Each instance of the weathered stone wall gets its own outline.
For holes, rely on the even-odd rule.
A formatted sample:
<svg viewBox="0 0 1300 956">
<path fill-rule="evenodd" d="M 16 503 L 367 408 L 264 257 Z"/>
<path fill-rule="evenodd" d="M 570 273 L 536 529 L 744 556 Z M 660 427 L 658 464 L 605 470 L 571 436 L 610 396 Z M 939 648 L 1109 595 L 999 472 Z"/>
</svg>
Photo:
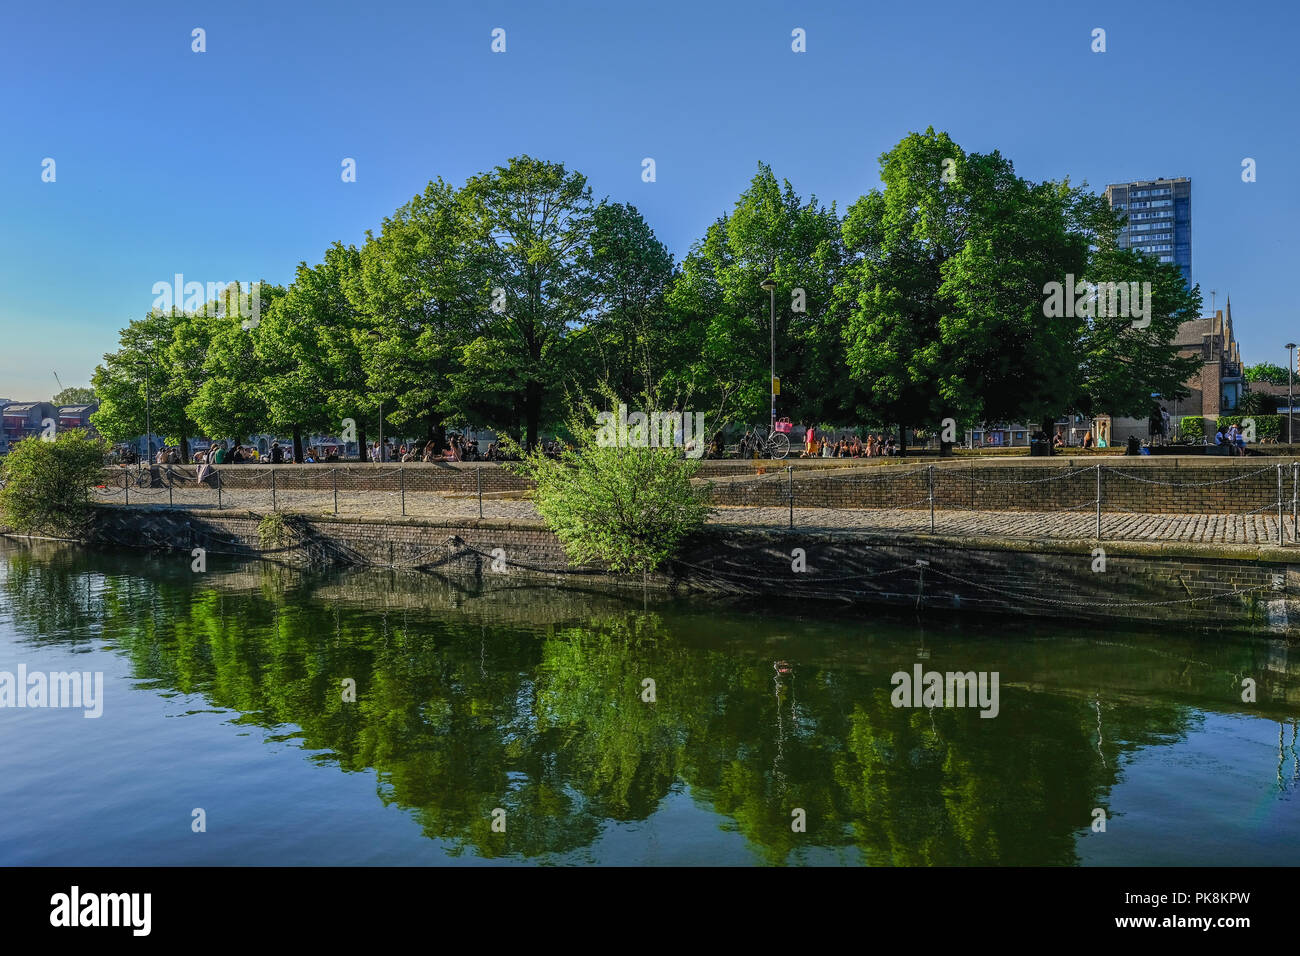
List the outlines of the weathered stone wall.
<svg viewBox="0 0 1300 956">
<path fill-rule="evenodd" d="M 1300 636 L 1300 551 L 1272 547 L 1248 548 L 1181 544 L 1105 543 L 1105 570 L 1095 570 L 1098 556 L 1091 542 L 1047 542 L 1006 539 L 939 540 L 922 536 L 713 529 L 686 548 L 672 568 L 647 580 L 602 574 L 601 568 L 571 568 L 557 539 L 539 523 L 490 519 L 450 521 L 301 517 L 291 519 L 288 540 L 265 556 L 290 563 L 327 560 L 447 573 L 542 575 L 554 580 L 668 588 L 725 595 L 749 595 L 807 606 L 811 614 L 825 601 L 892 605 L 930 611 L 1140 622 L 1169 622 Z M 102 545 L 193 548 L 257 557 L 264 550 L 257 531 L 262 515 L 154 509 L 102 508 L 95 538 Z M 505 571 L 492 569 L 496 549 Z"/>
</svg>

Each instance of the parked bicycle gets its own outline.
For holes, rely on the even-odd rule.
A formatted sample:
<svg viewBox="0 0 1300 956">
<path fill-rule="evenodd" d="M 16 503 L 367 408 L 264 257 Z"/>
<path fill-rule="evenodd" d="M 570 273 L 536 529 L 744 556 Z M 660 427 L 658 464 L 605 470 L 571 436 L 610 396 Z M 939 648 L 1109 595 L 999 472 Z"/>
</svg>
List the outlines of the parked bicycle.
<svg viewBox="0 0 1300 956">
<path fill-rule="evenodd" d="M 789 452 L 790 443 L 787 435 L 779 431 L 765 433 L 757 425 L 742 437 L 739 448 L 740 458 L 746 458 L 757 452 L 761 455 L 765 454 L 776 460 L 784 459 Z"/>
</svg>

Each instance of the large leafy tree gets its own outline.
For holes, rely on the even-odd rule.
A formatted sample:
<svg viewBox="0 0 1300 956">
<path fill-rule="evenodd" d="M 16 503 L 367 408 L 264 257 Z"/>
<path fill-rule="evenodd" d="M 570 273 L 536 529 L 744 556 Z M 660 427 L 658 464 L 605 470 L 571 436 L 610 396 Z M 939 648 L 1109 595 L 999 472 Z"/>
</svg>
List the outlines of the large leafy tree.
<svg viewBox="0 0 1300 956">
<path fill-rule="evenodd" d="M 343 429 L 345 420 L 355 421 L 362 460 L 367 457 L 366 432 L 377 424 L 382 395 L 374 393 L 369 383 L 367 355 L 374 346 L 374 323 L 358 303 L 364 304 L 365 298 L 361 286 L 361 253 L 355 247 L 336 242 L 327 249 L 322 262 L 312 267 L 300 262 L 294 281 L 288 290 L 283 308 L 291 311 L 305 326 L 315 330 L 314 345 L 310 338 L 303 340 L 303 350 L 315 350 L 312 374 L 319 377 L 321 390 L 318 399 L 330 431 Z"/>
<path fill-rule="evenodd" d="M 1199 356 L 1181 358 L 1173 346 L 1179 325 L 1199 316 L 1201 304 L 1199 286 L 1188 289 L 1177 265 L 1160 262 L 1155 256 L 1107 245 L 1094 250 L 1085 275 L 1093 285 L 1123 283 L 1140 292 L 1149 313 L 1136 318 L 1131 315 L 1100 315 L 1083 318 L 1077 344 L 1081 386 L 1077 407 L 1127 416 L 1144 417 L 1152 410 L 1153 395 L 1168 400 L 1185 398 L 1189 393 L 1186 382 L 1201 363 Z M 1114 311 L 1108 307 L 1094 312 Z M 1144 296 L 1149 283 L 1150 296 Z"/>
<path fill-rule="evenodd" d="M 839 292 L 852 309 L 844 338 L 852 377 L 867 392 L 866 412 L 901 426 L 999 419 L 1049 423 L 1065 410 L 1107 410 L 1115 414 L 1146 414 L 1153 392 L 1174 398 L 1190 368 L 1171 347 L 1179 322 L 1195 316 L 1200 295 L 1175 287 L 1173 271 L 1150 258 L 1115 248 L 1120 221 L 1100 197 L 1067 183 L 1026 181 L 1001 154 L 967 154 L 943 132 L 912 133 L 881 159 L 883 190 L 874 190 L 851 206 L 843 228 L 847 246 L 858 256 Z M 1135 321 L 1133 314 L 1109 314 L 1082 292 L 1061 309 L 1048 307 L 1052 283 L 1069 288 L 1123 281 L 1152 282 L 1150 321 Z"/>
<path fill-rule="evenodd" d="M 461 368 L 463 347 L 470 341 L 484 312 L 483 290 L 489 283 L 483 267 L 482 248 L 473 242 L 475 224 L 468 215 L 464 197 L 440 178 L 385 220 L 379 237 L 369 237 L 360 254 L 360 282 L 349 285 L 354 306 L 373 321 L 375 336 L 366 340 L 368 378 L 376 393 L 388 397 L 385 413 L 397 426 L 419 431 L 442 446 L 447 418 L 458 411 L 451 402 L 452 376 Z"/>
<path fill-rule="evenodd" d="M 1261 382 L 1276 385 L 1288 385 L 1288 369 L 1271 363 L 1258 363 L 1245 366 L 1243 373 L 1245 380 L 1250 383 Z"/>
<path fill-rule="evenodd" d="M 564 383 L 572 379 L 574 332 L 590 320 L 594 291 L 588 263 L 595 208 L 586 178 L 559 165 L 522 155 L 488 173 L 471 178 L 463 190 L 472 242 L 469 254 L 483 276 L 476 333 L 463 351 L 462 368 L 453 375 L 452 405 L 483 416 L 486 423 L 517 434 L 521 424 L 530 448 L 536 444 L 545 416 L 559 413 Z M 504 311 L 492 310 L 498 288 L 504 294 Z"/>
<path fill-rule="evenodd" d="M 946 311 L 940 292 L 945 261 L 959 249 L 964 236 L 963 195 L 944 176 L 966 158 L 946 134 L 912 134 L 880 158 L 884 190 L 873 190 L 850 206 L 843 226 L 847 248 L 859 257 L 850 270 L 840 294 L 852 308 L 845 330 L 846 355 L 851 376 L 865 390 L 867 410 L 882 420 L 906 425 L 934 422 L 948 414 L 960 420 L 977 411 L 957 405 L 967 392 L 953 369 L 944 365 L 948 356 L 941 337 L 941 320 Z"/>
<path fill-rule="evenodd" d="M 628 204 L 601 203 L 593 213 L 594 226 L 588 263 L 593 277 L 595 317 L 585 330 L 583 344 L 588 356 L 583 368 L 622 397 L 671 393 L 680 398 L 680 389 L 668 380 L 673 371 L 681 367 L 682 330 L 676 315 L 667 308 L 665 296 L 674 275 L 673 257 L 635 207 Z"/>
<path fill-rule="evenodd" d="M 78 386 L 71 386 L 62 389 L 54 395 L 51 401 L 57 406 L 68 405 L 83 405 L 92 403 L 95 399 L 94 388 Z"/>
<path fill-rule="evenodd" d="M 102 405 L 90 420 L 98 432 L 110 442 L 125 441 L 146 433 L 146 420 L 154 432 L 180 444 L 183 455 L 188 455 L 188 439 L 200 431 L 188 408 L 193 396 L 188 390 L 190 379 L 186 372 L 185 355 L 174 347 L 178 328 L 191 321 L 191 317 L 177 309 L 170 312 L 152 311 L 145 318 L 131 321 L 119 334 L 119 350 L 107 354 L 92 376 L 92 386 Z"/>
<path fill-rule="evenodd" d="M 771 362 L 770 295 L 760 284 L 770 276 L 776 284 L 775 373 L 782 383 L 777 414 L 808 420 L 843 419 L 852 403 L 841 344 L 844 315 L 835 294 L 846 260 L 837 213 L 818 204 L 815 196 L 803 201 L 788 181 L 778 182 L 770 167 L 763 163 L 729 214 L 718 219 L 686 257 L 668 301 L 695 336 L 686 351 L 693 357 L 686 372 L 691 385 L 723 416 L 766 422 L 769 417 L 769 366 Z"/>
<path fill-rule="evenodd" d="M 253 340 L 254 356 L 261 366 L 261 389 L 270 426 L 276 430 L 288 430 L 293 437 L 295 461 L 304 461 L 303 432 L 316 431 L 332 432 L 337 428 L 322 397 L 328 388 L 328 376 L 320 359 L 319 330 L 311 310 L 300 303 L 296 287 L 278 291 L 258 326 Z"/>
<path fill-rule="evenodd" d="M 268 368 L 258 353 L 258 343 L 263 334 L 260 315 L 255 322 L 239 313 L 233 302 L 241 290 L 237 283 L 224 289 L 219 307 L 209 307 L 204 323 L 210 329 L 202 366 L 203 379 L 192 392 L 193 398 L 188 407 L 193 418 L 211 438 L 224 437 L 240 441 L 250 434 L 264 430 L 273 422 L 268 399 Z M 276 308 L 276 302 L 283 294 L 282 288 L 260 283 L 261 310 L 267 315 Z"/>
</svg>

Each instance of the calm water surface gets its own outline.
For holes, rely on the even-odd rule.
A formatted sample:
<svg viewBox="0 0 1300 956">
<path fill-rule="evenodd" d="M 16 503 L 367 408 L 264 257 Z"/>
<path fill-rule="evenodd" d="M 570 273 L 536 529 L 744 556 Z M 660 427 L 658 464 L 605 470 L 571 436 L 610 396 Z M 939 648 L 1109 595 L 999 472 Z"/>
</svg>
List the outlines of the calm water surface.
<svg viewBox="0 0 1300 956">
<path fill-rule="evenodd" d="M 874 610 L 756 611 L 705 599 L 688 602 L 382 572 L 313 575 L 210 558 L 207 573 L 191 573 L 189 555 L 120 555 L 0 541 L 0 671 L 103 671 L 104 715 L 90 720 L 74 709 L 0 709 L 0 864 L 804 864 L 1293 865 L 1300 861 L 1299 646 L 1204 633 L 1137 633 L 1070 624 L 891 619 Z M 918 663 L 928 670 L 999 672 L 999 714 L 984 720 L 976 709 L 893 707 L 891 676 Z M 1243 677 L 1257 680 L 1259 704 L 1241 703 Z M 191 831 L 194 809 L 206 814 L 206 832 Z M 792 831 L 795 810 L 803 810 L 807 832 Z M 356 702 L 342 699 L 348 679 L 356 683 Z M 1106 814 L 1106 832 L 1092 830 L 1098 809 Z M 492 828 L 497 809 L 504 810 L 505 833 Z"/>
</svg>

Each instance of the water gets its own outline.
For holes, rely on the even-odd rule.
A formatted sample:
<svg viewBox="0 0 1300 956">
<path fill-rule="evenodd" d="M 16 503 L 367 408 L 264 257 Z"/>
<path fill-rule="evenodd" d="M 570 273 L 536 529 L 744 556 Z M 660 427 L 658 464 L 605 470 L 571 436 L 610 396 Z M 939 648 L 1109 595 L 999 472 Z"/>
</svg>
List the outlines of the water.
<svg viewBox="0 0 1300 956">
<path fill-rule="evenodd" d="M 1142 633 L 1069 624 L 891 619 L 874 609 L 742 608 L 711 599 L 666 602 L 626 595 L 378 572 L 312 575 L 209 557 L 207 573 L 191 573 L 188 554 L 145 556 L 0 542 L 0 671 L 103 671 L 104 715 L 88 720 L 76 709 L 0 708 L 0 864 L 534 864 L 1293 865 L 1300 860 L 1299 647 L 1211 633 Z M 890 675 L 923 669 L 999 672 L 999 713 L 990 720 L 971 708 L 895 708 Z M 1241 702 L 1243 677 L 1257 680 L 1259 703 Z M 343 701 L 343 680 L 356 680 L 357 702 Z M 205 815 L 206 832 L 193 832 L 196 808 Z M 791 829 L 801 810 L 806 832 Z"/>
</svg>

